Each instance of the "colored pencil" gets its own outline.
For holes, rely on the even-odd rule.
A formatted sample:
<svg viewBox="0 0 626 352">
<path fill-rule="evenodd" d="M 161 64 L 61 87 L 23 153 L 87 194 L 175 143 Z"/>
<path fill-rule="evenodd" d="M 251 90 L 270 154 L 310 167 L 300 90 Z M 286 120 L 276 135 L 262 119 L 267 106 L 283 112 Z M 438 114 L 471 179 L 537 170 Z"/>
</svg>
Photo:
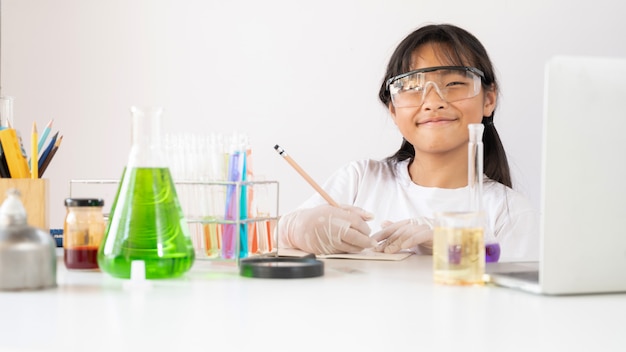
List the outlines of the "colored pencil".
<svg viewBox="0 0 626 352">
<path fill-rule="evenodd" d="M 44 161 L 42 166 L 39 170 L 39 177 L 41 178 L 48 167 L 52 159 L 56 153 L 60 145 L 63 138 L 62 134 L 57 140 L 56 138 L 55 144 L 51 150 L 48 154 L 47 158 Z"/>
<path fill-rule="evenodd" d="M 59 132 L 57 131 L 53 136 L 50 141 L 48 145 L 43 151 L 39 157 L 38 161 L 38 165 L 39 169 L 41 169 L 45 160 L 55 144 L 58 137 Z"/>
</svg>

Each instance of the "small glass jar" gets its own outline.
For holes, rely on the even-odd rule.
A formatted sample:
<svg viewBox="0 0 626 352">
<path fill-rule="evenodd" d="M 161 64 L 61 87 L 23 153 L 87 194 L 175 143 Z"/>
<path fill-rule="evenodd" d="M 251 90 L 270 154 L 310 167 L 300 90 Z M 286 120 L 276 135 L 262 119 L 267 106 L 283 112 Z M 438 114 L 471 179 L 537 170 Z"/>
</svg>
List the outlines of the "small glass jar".
<svg viewBox="0 0 626 352">
<path fill-rule="evenodd" d="M 68 269 L 98 269 L 97 255 L 100 244 L 104 236 L 105 228 L 105 222 L 102 210 L 104 203 L 104 199 L 94 198 L 66 198 L 65 203 L 67 211 L 64 224 L 64 236 L 63 240 L 64 254 L 64 263 Z"/>
</svg>

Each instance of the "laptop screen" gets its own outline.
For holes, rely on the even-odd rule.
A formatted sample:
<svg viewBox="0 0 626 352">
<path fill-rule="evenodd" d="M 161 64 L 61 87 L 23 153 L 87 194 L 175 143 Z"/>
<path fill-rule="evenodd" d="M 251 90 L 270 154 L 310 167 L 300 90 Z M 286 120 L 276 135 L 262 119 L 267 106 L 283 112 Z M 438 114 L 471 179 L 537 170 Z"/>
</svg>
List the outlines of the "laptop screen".
<svg viewBox="0 0 626 352">
<path fill-rule="evenodd" d="M 549 291 L 551 283 L 555 283 L 554 289 L 581 290 L 609 290 L 626 289 L 626 177 L 626 62 L 626 58 L 614 58 L 562 56 L 551 59 L 547 64 L 545 78 L 541 206 L 541 279 Z"/>
<path fill-rule="evenodd" d="M 544 94 L 544 118 L 542 146 L 541 219 L 539 276 L 539 285 L 531 284 L 502 271 L 492 274 L 492 281 L 497 284 L 545 294 L 566 294 L 626 292 L 626 104 L 626 58 L 557 56 L 546 63 Z"/>
</svg>

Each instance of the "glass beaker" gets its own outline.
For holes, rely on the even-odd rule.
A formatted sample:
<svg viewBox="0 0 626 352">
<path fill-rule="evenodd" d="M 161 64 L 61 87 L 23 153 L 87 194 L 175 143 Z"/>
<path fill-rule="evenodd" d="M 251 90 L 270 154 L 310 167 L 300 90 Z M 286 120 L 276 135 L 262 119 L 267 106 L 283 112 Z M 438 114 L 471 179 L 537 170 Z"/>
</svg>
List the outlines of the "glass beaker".
<svg viewBox="0 0 626 352">
<path fill-rule="evenodd" d="M 481 212 L 483 209 L 483 184 L 484 180 L 483 167 L 483 144 L 482 140 L 484 129 L 484 125 L 480 123 L 478 124 L 468 124 L 469 133 L 468 156 L 468 185 L 470 196 L 470 209 L 475 212 Z M 485 252 L 485 262 L 498 262 L 500 255 L 500 246 L 492 231 L 489 220 L 489 215 L 485 214 L 484 238 Z"/>
<path fill-rule="evenodd" d="M 145 262 L 145 278 L 150 279 L 179 277 L 190 269 L 195 259 L 195 253 L 170 171 L 163 161 L 161 139 L 162 108 L 146 108 L 132 107 L 132 145 L 127 165 L 123 172 L 116 196 L 111 208 L 108 224 L 104 239 L 98 253 L 98 263 L 102 271 L 119 278 L 130 278 L 131 262 L 138 260 Z"/>
<path fill-rule="evenodd" d="M 484 235 L 484 212 L 447 212 L 437 213 L 435 219 L 435 226 L 433 232 L 433 256 L 434 278 L 435 283 L 451 285 L 482 285 L 485 266 Z"/>
</svg>

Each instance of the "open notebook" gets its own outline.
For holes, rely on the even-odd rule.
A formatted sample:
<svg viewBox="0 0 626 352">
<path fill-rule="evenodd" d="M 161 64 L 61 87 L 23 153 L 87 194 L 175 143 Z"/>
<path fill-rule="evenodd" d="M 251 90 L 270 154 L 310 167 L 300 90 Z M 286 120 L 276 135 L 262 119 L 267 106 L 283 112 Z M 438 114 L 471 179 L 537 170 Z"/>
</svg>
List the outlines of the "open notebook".
<svg viewBox="0 0 626 352">
<path fill-rule="evenodd" d="M 542 149 L 541 230 L 540 263 L 514 265 L 510 269 L 506 263 L 487 267 L 490 281 L 498 285 L 517 288 L 540 294 L 574 294 L 626 292 L 626 105 L 626 59 L 593 57 L 559 56 L 547 61 L 545 75 L 543 142 Z"/>
<path fill-rule="evenodd" d="M 413 252 L 407 251 L 401 251 L 397 253 L 390 254 L 381 252 L 376 252 L 372 250 L 365 250 L 359 253 L 347 253 L 331 254 L 317 255 L 317 259 L 347 259 L 370 260 L 397 261 L 402 260 L 413 254 Z M 279 256 L 294 257 L 300 257 L 309 256 L 309 253 L 297 249 L 281 248 L 277 251 Z"/>
</svg>

